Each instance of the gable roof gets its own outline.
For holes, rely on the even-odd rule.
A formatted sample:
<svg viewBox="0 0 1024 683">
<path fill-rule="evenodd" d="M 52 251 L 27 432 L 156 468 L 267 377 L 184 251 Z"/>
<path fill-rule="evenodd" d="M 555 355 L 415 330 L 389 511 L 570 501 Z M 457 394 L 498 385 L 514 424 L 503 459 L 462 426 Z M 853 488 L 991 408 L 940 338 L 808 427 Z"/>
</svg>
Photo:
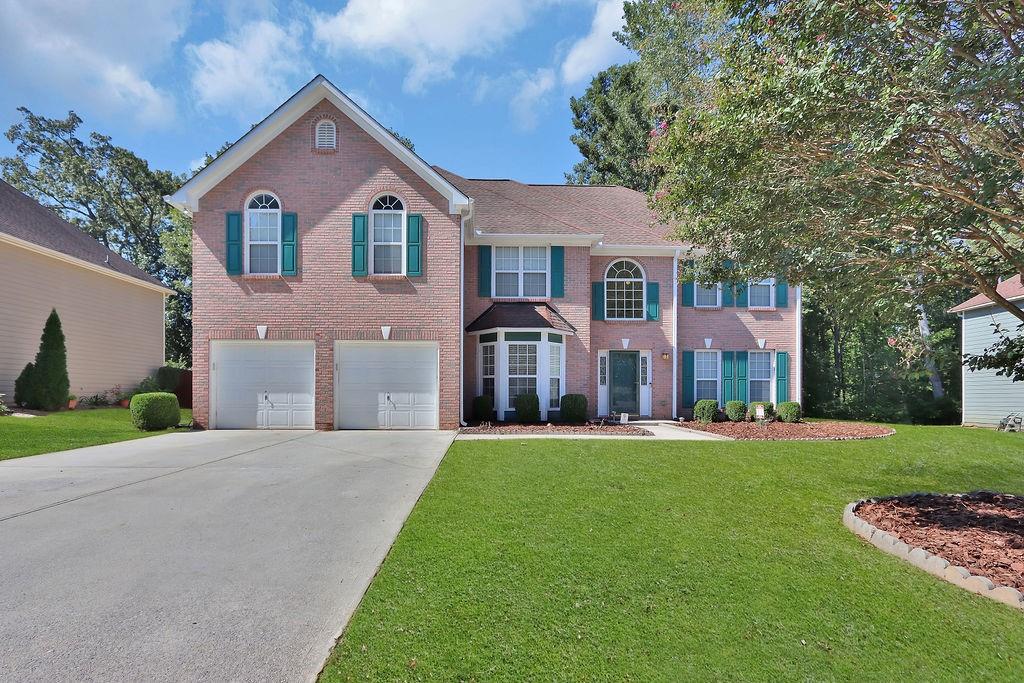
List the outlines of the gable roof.
<svg viewBox="0 0 1024 683">
<path fill-rule="evenodd" d="M 70 261 L 78 265 L 168 294 L 174 293 L 157 280 L 103 245 L 72 224 L 59 217 L 55 212 L 39 203 L 4 181 L 0 179 L 0 241 L 9 243 L 41 253 Z"/>
<path fill-rule="evenodd" d="M 1024 285 L 1022 283 L 1020 274 L 1003 281 L 998 284 L 996 290 L 1000 295 L 1011 301 L 1024 299 Z M 956 313 L 979 308 L 983 308 L 994 304 L 985 294 L 979 294 L 950 309 L 949 312 Z"/>
<path fill-rule="evenodd" d="M 517 235 L 573 235 L 592 238 L 595 243 L 611 246 L 636 246 L 678 248 L 680 243 L 669 238 L 670 227 L 658 222 L 655 213 L 649 208 L 646 195 L 631 189 L 617 186 L 528 184 L 506 179 L 467 179 L 440 167 L 434 168 L 473 199 L 473 227 L 478 236 Z"/>
<path fill-rule="evenodd" d="M 469 208 L 469 198 L 393 135 L 326 78 L 319 74 L 262 121 L 246 133 L 211 163 L 193 176 L 175 193 L 164 199 L 173 206 L 190 214 L 197 210 L 200 198 L 255 154 L 320 101 L 325 98 L 448 200 L 450 213 L 456 213 Z"/>
</svg>

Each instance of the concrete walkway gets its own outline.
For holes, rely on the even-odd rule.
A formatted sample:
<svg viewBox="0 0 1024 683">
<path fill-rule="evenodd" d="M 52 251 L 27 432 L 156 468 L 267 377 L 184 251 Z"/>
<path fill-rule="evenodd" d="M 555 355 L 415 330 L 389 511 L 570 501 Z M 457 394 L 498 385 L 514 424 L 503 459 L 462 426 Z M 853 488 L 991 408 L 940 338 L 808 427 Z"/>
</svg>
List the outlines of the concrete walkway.
<svg viewBox="0 0 1024 683">
<path fill-rule="evenodd" d="M 652 432 L 652 436 L 617 435 L 611 434 L 469 434 L 461 433 L 455 438 L 460 441 L 481 440 L 508 440 L 541 439 L 612 440 L 669 441 L 720 440 L 729 441 L 734 440 L 728 437 L 681 427 L 676 422 L 652 420 L 632 421 L 630 424 L 644 428 Z"/>
<path fill-rule="evenodd" d="M 198 432 L 163 436 L 0 462 L 0 681 L 308 681 L 314 678 L 452 440 L 452 432 Z"/>
</svg>

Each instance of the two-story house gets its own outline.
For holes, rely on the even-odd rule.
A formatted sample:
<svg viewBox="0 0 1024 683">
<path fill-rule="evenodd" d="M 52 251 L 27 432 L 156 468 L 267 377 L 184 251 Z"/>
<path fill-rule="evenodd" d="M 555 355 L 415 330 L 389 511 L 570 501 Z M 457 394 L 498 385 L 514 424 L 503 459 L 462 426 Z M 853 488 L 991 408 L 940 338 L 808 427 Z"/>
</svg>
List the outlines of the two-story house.
<svg viewBox="0 0 1024 683">
<path fill-rule="evenodd" d="M 512 418 L 517 394 L 537 393 L 544 419 L 556 418 L 561 395 L 586 394 L 591 413 L 672 418 L 686 413 L 698 399 L 798 400 L 800 395 L 800 290 L 782 282 L 726 283 L 711 287 L 679 282 L 681 247 L 655 219 L 643 194 L 621 187 L 523 184 L 512 180 L 469 179 L 426 163 L 322 76 L 317 76 L 167 200 L 194 217 L 193 260 L 194 418 L 207 428 L 454 428 L 468 416 L 473 397 L 491 394 L 499 420 Z"/>
</svg>

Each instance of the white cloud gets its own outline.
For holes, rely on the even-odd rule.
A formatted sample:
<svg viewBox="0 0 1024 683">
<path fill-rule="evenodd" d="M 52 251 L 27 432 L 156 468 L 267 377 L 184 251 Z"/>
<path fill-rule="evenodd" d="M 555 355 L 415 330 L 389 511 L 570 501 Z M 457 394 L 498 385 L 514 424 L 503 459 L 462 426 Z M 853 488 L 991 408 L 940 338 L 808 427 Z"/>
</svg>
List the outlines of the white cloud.
<svg viewBox="0 0 1024 683">
<path fill-rule="evenodd" d="M 349 0 L 346 6 L 336 14 L 314 14 L 313 33 L 317 45 L 333 56 L 349 53 L 367 54 L 379 59 L 402 59 L 410 65 L 404 84 L 406 91 L 420 92 L 427 83 L 452 77 L 455 64 L 466 55 L 486 53 L 498 47 L 525 27 L 536 10 L 557 0 Z"/>
<path fill-rule="evenodd" d="M 59 91 L 69 105 L 78 108 L 89 108 L 108 114 L 127 114 L 140 125 L 159 126 L 173 120 L 175 107 L 172 95 L 153 84 L 147 73 L 163 62 L 185 30 L 191 5 L 191 0 L 112 0 L 102 3 L 74 3 L 58 0 L 0 0 L 0 57 L 5 79 L 26 89 L 44 92 Z"/>
<path fill-rule="evenodd" d="M 531 130 L 537 126 L 539 110 L 546 104 L 548 95 L 554 88 L 556 84 L 556 76 L 554 70 L 549 68 L 541 68 L 529 74 L 524 74 L 519 88 L 510 101 L 509 108 L 515 122 L 523 130 Z"/>
<path fill-rule="evenodd" d="M 215 113 L 234 114 L 239 120 L 251 122 L 252 117 L 262 117 L 289 95 L 294 88 L 291 79 L 296 76 L 304 77 L 310 74 L 310 69 L 302 53 L 303 26 L 296 21 L 286 25 L 264 20 L 257 20 L 241 26 L 223 39 L 215 39 L 185 47 L 192 68 L 191 83 L 199 106 Z"/>
<path fill-rule="evenodd" d="M 561 78 L 566 85 L 573 85 L 587 80 L 603 68 L 629 59 L 630 52 L 614 38 L 613 33 L 623 26 L 623 0 L 599 0 L 591 26 L 590 32 L 573 44 L 561 65 Z"/>
</svg>

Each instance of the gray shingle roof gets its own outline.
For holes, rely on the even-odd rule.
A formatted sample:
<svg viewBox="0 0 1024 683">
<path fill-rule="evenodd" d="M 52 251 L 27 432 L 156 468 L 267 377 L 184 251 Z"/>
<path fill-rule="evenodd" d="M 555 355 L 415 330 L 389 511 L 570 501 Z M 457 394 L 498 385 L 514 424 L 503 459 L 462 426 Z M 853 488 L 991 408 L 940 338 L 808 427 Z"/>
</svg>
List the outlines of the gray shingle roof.
<svg viewBox="0 0 1024 683">
<path fill-rule="evenodd" d="M 465 328 L 467 332 L 474 332 L 497 328 L 547 328 L 574 334 L 576 330 L 570 323 L 549 305 L 543 302 L 538 303 L 528 302 L 496 302 L 487 309 Z"/>
</svg>

